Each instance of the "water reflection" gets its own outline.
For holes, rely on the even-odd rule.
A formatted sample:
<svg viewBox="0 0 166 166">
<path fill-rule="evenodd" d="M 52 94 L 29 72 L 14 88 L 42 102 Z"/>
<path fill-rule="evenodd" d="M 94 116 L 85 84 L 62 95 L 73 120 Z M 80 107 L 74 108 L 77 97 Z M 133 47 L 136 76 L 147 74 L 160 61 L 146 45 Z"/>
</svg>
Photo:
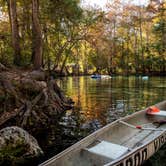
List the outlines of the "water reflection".
<svg viewBox="0 0 166 166">
<path fill-rule="evenodd" d="M 166 99 L 166 77 L 151 77 L 147 80 L 143 80 L 138 77 L 114 77 L 110 79 L 99 79 L 95 80 L 90 78 L 91 77 L 67 77 L 57 81 L 57 82 L 67 95 L 71 97 L 75 102 L 75 106 L 73 110 L 68 110 L 60 120 L 58 124 L 50 126 L 48 130 L 44 133 L 44 136 L 38 136 L 44 138 L 38 140 L 45 153 L 45 158 L 42 159 L 43 161 L 60 152 L 69 146 L 86 136 L 92 132 L 113 121 L 121 117 L 139 110 L 145 108 L 145 107 Z"/>
<path fill-rule="evenodd" d="M 139 110 L 149 105 L 151 105 L 163 100 L 166 99 L 166 79 L 163 77 L 151 77 L 147 80 L 143 80 L 139 77 L 118 77 L 114 77 L 111 79 L 92 79 L 89 77 L 71 77 L 63 78 L 62 80 L 58 80 L 58 83 L 68 96 L 69 95 L 75 102 L 75 107 L 73 111 L 77 113 L 78 117 L 77 118 L 81 119 L 82 123 L 88 123 L 97 119 L 101 125 L 105 125 L 111 121 L 116 119 L 127 114 L 129 114 Z"/>
</svg>

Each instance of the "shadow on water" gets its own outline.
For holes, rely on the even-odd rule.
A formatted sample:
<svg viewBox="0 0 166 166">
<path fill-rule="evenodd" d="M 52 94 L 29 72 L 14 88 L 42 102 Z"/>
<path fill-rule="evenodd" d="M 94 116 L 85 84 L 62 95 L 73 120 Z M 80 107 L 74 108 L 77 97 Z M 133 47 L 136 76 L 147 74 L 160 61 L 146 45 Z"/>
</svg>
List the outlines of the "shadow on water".
<svg viewBox="0 0 166 166">
<path fill-rule="evenodd" d="M 67 111 L 64 115 L 59 121 L 59 123 L 55 125 L 53 124 L 49 126 L 49 131 L 48 129 L 40 134 L 38 136 L 39 143 L 45 152 L 45 157 L 41 159 L 43 161 L 60 152 L 84 137 L 105 125 L 121 117 L 132 113 L 163 100 L 166 99 L 166 77 L 151 77 L 147 80 L 143 80 L 139 77 L 114 77 L 110 79 L 101 79 L 95 80 L 85 76 L 83 77 L 66 77 L 61 80 L 57 80 L 59 86 L 63 89 L 66 94 L 72 98 L 75 102 L 75 107 L 71 110 Z M 157 164 L 163 165 L 162 157 L 163 149 L 157 156 Z M 143 165 L 149 165 L 158 166 L 152 161 L 156 160 L 155 155 L 153 158 Z"/>
</svg>

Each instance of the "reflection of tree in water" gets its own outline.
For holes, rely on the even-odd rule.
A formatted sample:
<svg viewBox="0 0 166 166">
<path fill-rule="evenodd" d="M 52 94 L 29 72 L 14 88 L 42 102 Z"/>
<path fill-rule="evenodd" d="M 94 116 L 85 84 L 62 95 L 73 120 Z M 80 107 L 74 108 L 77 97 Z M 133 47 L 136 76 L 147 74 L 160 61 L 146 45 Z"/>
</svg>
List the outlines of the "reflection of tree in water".
<svg viewBox="0 0 166 166">
<path fill-rule="evenodd" d="M 61 131 L 63 146 L 66 147 L 67 147 L 81 139 L 83 137 L 80 129 L 80 125 L 82 120 L 81 119 L 77 112 L 73 111 L 72 110 L 71 114 L 67 115 L 64 116 L 59 123 L 60 127 L 61 127 Z"/>
<path fill-rule="evenodd" d="M 132 114 L 132 113 L 142 109 L 142 106 L 146 107 L 164 99 L 166 95 L 164 83 L 161 79 L 151 78 L 148 80 L 143 80 L 139 77 L 116 77 L 109 80 L 92 80 L 85 77 L 75 77 L 70 79 L 69 95 L 74 99 L 75 103 L 75 108 L 71 111 L 67 111 L 64 115 L 60 120 L 58 127 L 53 127 L 48 137 L 49 141 L 52 140 L 53 146 L 56 151 L 54 155 L 68 147 L 97 129 L 102 127 L 102 126 L 128 114 Z M 66 82 L 64 80 L 62 85 L 63 85 L 67 91 L 67 79 Z M 159 82 L 161 87 L 157 87 Z M 50 148 L 50 152 L 54 149 Z"/>
<path fill-rule="evenodd" d="M 84 137 L 88 135 L 88 133 L 85 133 L 86 131 L 82 129 L 81 128 L 82 119 L 81 119 L 78 111 L 72 110 L 68 110 L 60 119 L 59 117 L 58 124 L 56 121 L 55 123 L 53 122 L 49 124 L 48 129 L 44 130 L 40 133 L 38 133 L 39 143 L 43 150 L 45 155 L 43 159 L 42 158 L 43 161 L 62 151 L 68 147 L 75 143 Z"/>
</svg>

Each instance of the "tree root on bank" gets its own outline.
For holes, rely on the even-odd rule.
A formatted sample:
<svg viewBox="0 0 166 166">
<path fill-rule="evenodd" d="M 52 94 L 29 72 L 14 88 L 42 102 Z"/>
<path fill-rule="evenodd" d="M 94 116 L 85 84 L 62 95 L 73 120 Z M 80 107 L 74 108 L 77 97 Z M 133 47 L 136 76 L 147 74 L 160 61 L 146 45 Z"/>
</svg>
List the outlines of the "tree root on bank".
<svg viewBox="0 0 166 166">
<path fill-rule="evenodd" d="M 51 120 L 54 117 L 64 113 L 65 110 L 72 108 L 72 101 L 65 97 L 65 96 L 56 83 L 55 80 L 49 80 L 45 75 L 44 71 L 33 71 L 29 73 L 28 72 L 19 74 L 19 72 L 14 72 L 4 71 L 0 73 L 0 97 L 1 95 L 0 102 L 0 126 L 6 126 L 10 121 L 10 124 L 17 125 L 24 128 L 29 128 L 40 125 L 46 125 L 47 127 L 47 122 Z M 12 121 L 13 118 L 16 121 Z"/>
<path fill-rule="evenodd" d="M 27 101 L 26 104 L 26 110 L 23 116 L 23 120 L 21 124 L 22 128 L 23 127 L 27 124 L 27 121 L 31 113 L 32 107 L 32 105 L 30 101 Z"/>
<path fill-rule="evenodd" d="M 24 107 L 25 106 L 22 106 L 18 109 L 14 109 L 13 111 L 9 112 L 4 112 L 0 117 L 0 126 L 1 126 L 7 121 L 13 118 L 19 114 L 20 112 Z"/>
</svg>

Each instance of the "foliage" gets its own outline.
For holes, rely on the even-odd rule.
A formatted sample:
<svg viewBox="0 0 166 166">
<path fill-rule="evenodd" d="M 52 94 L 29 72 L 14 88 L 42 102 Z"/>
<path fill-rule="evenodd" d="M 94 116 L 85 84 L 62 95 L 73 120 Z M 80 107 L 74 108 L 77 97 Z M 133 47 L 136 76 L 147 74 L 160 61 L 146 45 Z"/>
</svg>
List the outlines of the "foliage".
<svg viewBox="0 0 166 166">
<path fill-rule="evenodd" d="M 107 5 L 107 12 L 93 8 L 81 8 L 81 0 L 47 0 L 49 1 L 39 0 L 39 21 L 41 26 L 43 45 L 42 66 L 47 70 L 54 70 L 62 72 L 72 73 L 71 69 L 75 66 L 79 66 L 79 70 L 84 73 L 91 72 L 91 69 L 102 71 L 107 71 L 109 74 L 121 71 L 122 74 L 137 73 L 165 72 L 165 63 L 166 59 L 164 55 L 166 48 L 166 16 L 165 11 L 166 5 L 165 1 L 151 1 L 145 6 L 140 6 L 133 4 L 125 3 L 120 0 L 113 1 Z M 20 40 L 21 56 L 21 66 L 31 66 L 33 62 L 33 56 L 32 47 L 34 35 L 32 31 L 32 1 L 17 0 L 16 4 L 17 10 L 16 10 Z M 0 5 L 1 16 L 0 19 L 0 62 L 6 65 L 12 65 L 14 58 L 14 51 L 12 46 L 11 33 L 11 29 L 9 17 L 9 12 L 7 1 L 1 0 Z"/>
</svg>

